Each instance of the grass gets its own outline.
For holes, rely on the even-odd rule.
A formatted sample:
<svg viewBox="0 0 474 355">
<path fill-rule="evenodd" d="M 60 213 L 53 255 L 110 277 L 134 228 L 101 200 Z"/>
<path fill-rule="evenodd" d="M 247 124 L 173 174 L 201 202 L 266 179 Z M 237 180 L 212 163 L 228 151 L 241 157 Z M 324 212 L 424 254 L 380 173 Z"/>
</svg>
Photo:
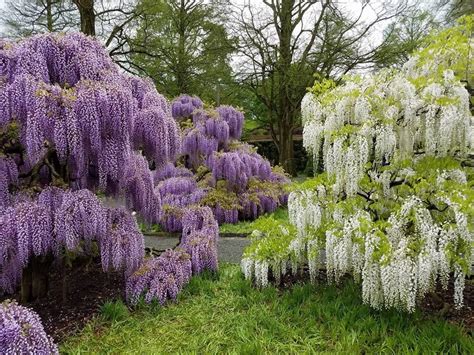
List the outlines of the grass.
<svg viewBox="0 0 474 355">
<path fill-rule="evenodd" d="M 241 221 L 235 224 L 224 224 L 220 225 L 219 229 L 220 233 L 231 233 L 248 234 L 252 233 L 254 229 L 254 225 L 255 221 Z M 286 208 L 281 207 L 270 214 L 265 214 L 264 216 L 272 215 L 275 219 L 279 220 L 284 221 L 288 220 L 288 212 Z"/>
<path fill-rule="evenodd" d="M 144 234 L 152 234 L 164 232 L 164 231 L 160 225 L 158 224 L 148 224 L 142 221 L 138 223 L 139 225 L 140 231 Z"/>
<path fill-rule="evenodd" d="M 224 224 L 219 226 L 220 233 L 227 233 L 250 234 L 254 230 L 253 226 L 255 221 L 241 221 L 236 224 Z M 140 222 L 139 227 L 142 233 L 147 234 L 151 234 L 164 232 L 160 225 L 156 224 L 148 225 L 144 222 Z M 288 212 L 286 208 L 280 206 L 277 210 L 270 214 L 266 214 L 265 216 L 271 215 L 275 218 L 282 221 L 288 219 Z"/>
<path fill-rule="evenodd" d="M 61 352 L 73 354 L 106 353 L 133 353 L 154 354 L 177 353 L 236 353 L 247 354 L 270 353 L 310 353 L 321 352 L 344 353 L 459 353 L 474 354 L 473 340 L 463 328 L 450 324 L 443 320 L 417 313 L 409 315 L 395 311 L 376 312 L 361 303 L 359 285 L 349 282 L 339 287 L 323 285 L 298 285 L 283 292 L 271 287 L 261 290 L 254 289 L 249 282 L 243 279 L 238 265 L 222 265 L 218 276 L 206 275 L 193 278 L 181 295 L 177 304 L 170 304 L 163 308 L 156 306 L 142 306 L 128 315 L 124 312 L 115 320 L 104 320 L 111 317 L 99 317 L 91 323 L 78 335 L 67 340 L 61 347 Z"/>
</svg>

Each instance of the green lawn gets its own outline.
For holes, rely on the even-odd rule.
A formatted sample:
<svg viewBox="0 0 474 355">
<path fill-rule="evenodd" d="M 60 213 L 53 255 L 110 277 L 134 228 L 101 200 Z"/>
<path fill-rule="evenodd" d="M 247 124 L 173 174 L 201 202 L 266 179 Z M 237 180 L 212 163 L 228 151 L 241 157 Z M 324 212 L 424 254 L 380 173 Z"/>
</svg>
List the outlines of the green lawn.
<svg viewBox="0 0 474 355">
<path fill-rule="evenodd" d="M 255 220 L 253 221 L 241 221 L 235 224 L 223 224 L 219 226 L 220 233 L 236 233 L 249 234 L 253 232 L 254 228 Z M 288 219 L 288 211 L 286 207 L 280 207 L 272 213 L 266 214 L 262 216 L 273 216 L 276 220 L 287 221 Z"/>
<path fill-rule="evenodd" d="M 143 306 L 129 314 L 121 303 L 109 304 L 103 308 L 102 316 L 87 326 L 82 333 L 62 344 L 61 350 L 66 353 L 141 353 L 146 354 L 177 353 L 302 353 L 325 352 L 352 353 L 474 353 L 473 340 L 465 330 L 441 320 L 418 313 L 408 315 L 394 311 L 376 312 L 361 303 L 359 286 L 349 282 L 340 287 L 320 285 L 300 285 L 283 292 L 271 287 L 260 291 L 252 287 L 250 283 L 244 280 L 237 265 L 222 265 L 218 276 L 208 275 L 194 278 L 181 295 L 177 304 L 170 304 L 164 308 Z"/>
</svg>

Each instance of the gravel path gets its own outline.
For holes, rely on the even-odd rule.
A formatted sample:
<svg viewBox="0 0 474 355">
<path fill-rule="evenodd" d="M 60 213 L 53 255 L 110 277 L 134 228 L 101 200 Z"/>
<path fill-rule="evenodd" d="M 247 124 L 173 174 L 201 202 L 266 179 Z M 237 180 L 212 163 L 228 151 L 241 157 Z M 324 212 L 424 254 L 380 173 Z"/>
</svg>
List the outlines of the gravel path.
<svg viewBox="0 0 474 355">
<path fill-rule="evenodd" d="M 250 243 L 249 239 L 245 238 L 235 237 L 227 237 L 223 238 L 219 238 L 218 247 L 218 253 L 219 261 L 223 262 L 234 263 L 240 263 L 241 258 L 244 248 Z M 159 250 L 164 250 L 169 248 L 173 248 L 179 243 L 179 239 L 175 237 L 161 237 L 145 235 L 145 246 L 151 248 Z"/>
</svg>

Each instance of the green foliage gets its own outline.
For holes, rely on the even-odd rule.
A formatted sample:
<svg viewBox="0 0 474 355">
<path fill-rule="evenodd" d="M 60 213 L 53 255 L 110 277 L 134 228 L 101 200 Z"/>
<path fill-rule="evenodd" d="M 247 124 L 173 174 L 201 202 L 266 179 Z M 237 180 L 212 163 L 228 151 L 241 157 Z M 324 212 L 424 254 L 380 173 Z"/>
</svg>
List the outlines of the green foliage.
<svg viewBox="0 0 474 355">
<path fill-rule="evenodd" d="M 158 224 L 151 224 L 151 225 L 142 221 L 138 223 L 140 230 L 143 234 L 152 234 L 156 233 L 161 232 L 163 231 L 160 225 Z"/>
<path fill-rule="evenodd" d="M 190 283 L 179 297 L 179 302 L 165 307 L 145 307 L 134 312 L 121 322 L 105 321 L 99 318 L 89 324 L 78 334 L 65 340 L 60 351 L 67 354 L 114 353 L 143 353 L 147 354 L 194 353 L 304 354 L 309 353 L 373 353 L 390 354 L 399 353 L 422 354 L 426 353 L 473 354 L 474 347 L 468 330 L 434 316 L 416 312 L 411 316 L 395 311 L 373 312 L 368 306 L 362 304 L 359 286 L 351 281 L 339 286 L 299 284 L 287 290 L 281 291 L 273 287 L 262 290 L 255 289 L 250 282 L 243 279 L 238 266 L 223 264 L 220 268 L 217 278 L 206 275 L 192 278 Z"/>
<path fill-rule="evenodd" d="M 291 241 L 296 237 L 296 228 L 288 222 L 284 222 L 274 218 L 271 216 L 266 217 L 262 217 L 256 220 L 253 226 L 255 229 L 252 234 L 251 237 L 252 242 L 249 247 L 245 249 L 243 257 L 252 257 L 256 260 L 275 261 L 290 259 L 291 257 L 291 252 L 289 248 Z"/>
<path fill-rule="evenodd" d="M 326 78 L 317 73 L 313 75 L 315 79 L 313 86 L 308 90 L 311 92 L 316 96 L 319 96 L 326 93 L 334 88 L 335 88 L 336 84 L 334 80 Z"/>
<path fill-rule="evenodd" d="M 137 7 L 147 15 L 141 17 L 134 37 L 130 41 L 133 55 L 132 60 L 134 66 L 153 79 L 159 92 L 171 97 L 184 93 L 197 95 L 206 102 L 219 102 L 231 95 L 234 84 L 230 62 L 230 56 L 234 49 L 235 42 L 229 35 L 224 25 L 223 14 L 218 3 L 212 2 L 181 0 L 160 1 L 152 0 L 141 0 Z"/>
<path fill-rule="evenodd" d="M 218 180 L 216 186 L 216 187 L 209 190 L 206 196 L 202 199 L 200 204 L 204 206 L 214 207 L 219 206 L 225 210 L 235 209 L 239 209 L 241 208 L 238 197 L 236 193 L 228 190 L 226 185 L 226 181 L 222 180 Z"/>
<path fill-rule="evenodd" d="M 23 149 L 19 143 L 20 131 L 20 124 L 16 121 L 11 121 L 5 125 L 0 127 L 0 156 L 6 152 L 16 151 L 20 151 Z"/>
<path fill-rule="evenodd" d="M 380 68 L 392 66 L 401 66 L 416 49 L 419 48 L 425 38 L 431 30 L 440 26 L 439 22 L 431 11 L 417 9 L 413 9 L 405 14 L 398 20 L 388 25 L 384 32 L 384 42 L 377 52 L 374 59 L 376 66 Z"/>
<path fill-rule="evenodd" d="M 219 226 L 220 233 L 226 233 L 247 234 L 251 234 L 256 228 L 256 224 L 259 219 L 264 218 L 270 216 L 274 219 L 279 221 L 283 223 L 288 223 L 288 212 L 286 208 L 280 207 L 272 213 L 260 216 L 257 220 L 251 221 L 240 221 L 235 224 L 223 224 Z"/>
<path fill-rule="evenodd" d="M 418 66 L 430 65 L 431 70 L 429 76 L 421 76 L 412 81 L 418 88 L 439 80 L 443 78 L 444 72 L 447 68 L 453 70 L 457 79 L 466 81 L 472 83 L 474 79 L 472 69 L 474 54 L 471 47 L 471 38 L 474 28 L 474 15 L 462 17 L 457 21 L 458 25 L 453 27 L 432 32 L 425 40 L 420 50 L 414 53 L 418 59 Z M 433 63 L 435 63 L 435 70 L 433 70 Z M 432 57 L 436 54 L 436 58 Z"/>
</svg>

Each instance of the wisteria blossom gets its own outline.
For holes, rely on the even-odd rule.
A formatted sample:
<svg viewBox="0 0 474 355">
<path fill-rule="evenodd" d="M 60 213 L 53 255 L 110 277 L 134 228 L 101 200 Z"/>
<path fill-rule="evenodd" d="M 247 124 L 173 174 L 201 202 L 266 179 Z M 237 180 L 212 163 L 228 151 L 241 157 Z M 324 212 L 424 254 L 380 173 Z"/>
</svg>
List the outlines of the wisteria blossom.
<svg viewBox="0 0 474 355">
<path fill-rule="evenodd" d="M 469 95 L 460 79 L 462 73 L 452 71 L 463 61 L 458 51 L 473 52 L 472 40 L 463 36 L 464 44 L 429 43 L 412 56 L 401 70 L 383 70 L 375 74 L 349 77 L 339 86 L 327 85 L 331 89 L 322 93 L 308 92 L 302 103 L 304 148 L 313 156 L 315 169 L 322 168 L 314 179 L 304 183 L 290 195 L 288 200 L 289 218 L 294 231 L 278 232 L 278 223 L 271 221 L 261 227 L 254 242 L 243 255 L 242 268 L 246 278 L 255 280 L 258 285 L 266 286 L 271 272 L 277 281 L 286 273 L 308 265 L 311 280 L 315 281 L 321 268 L 325 269 L 328 282 L 339 282 L 343 275 L 350 274 L 361 283 L 363 301 L 376 309 L 393 308 L 413 312 L 418 302 L 439 283 L 446 289 L 452 274 L 454 279 L 454 301 L 457 308 L 463 305 L 464 280 L 472 264 L 474 235 L 472 202 L 474 198 L 471 181 L 472 169 L 461 163 L 468 159 L 467 153 L 473 148 L 470 136 L 474 128 L 474 121 L 469 106 Z M 460 47 L 448 50 L 449 45 Z M 447 31 L 465 31 L 461 28 Z"/>
<path fill-rule="evenodd" d="M 33 311 L 25 307 L 19 305 L 14 301 L 6 300 L 0 304 L 0 348 L 3 354 L 59 354 L 58 348 L 51 337 L 47 335 L 45 331 L 38 315 Z"/>
<path fill-rule="evenodd" d="M 217 271 L 217 252 L 218 226 L 210 208 L 206 207 L 187 208 L 183 218 L 183 231 L 180 245 L 173 250 L 167 250 L 158 257 L 146 259 L 138 269 L 127 278 L 126 287 L 127 300 L 132 304 L 137 304 L 142 297 L 146 303 L 157 301 L 162 305 L 169 299 L 176 300 L 177 295 L 188 282 L 192 275 L 200 273 L 205 270 Z"/>
</svg>

